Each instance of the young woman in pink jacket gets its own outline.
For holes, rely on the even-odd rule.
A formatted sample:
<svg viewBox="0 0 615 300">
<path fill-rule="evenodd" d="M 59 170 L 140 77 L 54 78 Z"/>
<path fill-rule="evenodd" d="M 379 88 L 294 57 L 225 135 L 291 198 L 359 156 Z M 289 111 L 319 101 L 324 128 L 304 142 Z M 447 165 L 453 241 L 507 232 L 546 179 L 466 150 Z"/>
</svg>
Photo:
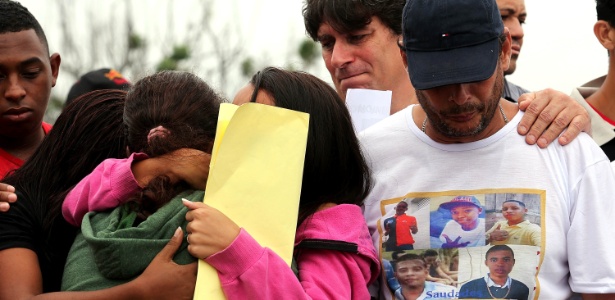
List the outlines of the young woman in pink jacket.
<svg viewBox="0 0 615 300">
<path fill-rule="evenodd" d="M 369 299 L 368 286 L 379 276 L 379 262 L 360 208 L 371 187 L 371 178 L 354 131 L 346 106 L 333 89 L 323 81 L 307 73 L 288 71 L 275 68 L 266 68 L 255 75 L 249 84 L 238 93 L 234 101 L 238 105 L 248 102 L 255 102 L 310 113 L 310 120 L 295 243 L 294 261 L 297 268 L 293 271 L 275 252 L 258 244 L 246 230 L 240 228 L 222 213 L 202 203 L 184 202 L 190 210 L 186 215 L 189 246 L 188 251 L 194 256 L 205 260 L 218 270 L 224 292 L 228 299 Z M 162 166 L 151 170 L 166 170 L 172 167 L 160 160 L 133 156 L 127 160 L 106 161 L 71 191 L 64 202 L 63 211 L 65 218 L 78 225 L 86 211 L 117 206 L 132 193 L 140 191 L 139 182 L 146 182 L 149 174 L 136 169 L 148 162 Z M 108 187 L 121 185 L 125 187 L 113 190 Z"/>
</svg>

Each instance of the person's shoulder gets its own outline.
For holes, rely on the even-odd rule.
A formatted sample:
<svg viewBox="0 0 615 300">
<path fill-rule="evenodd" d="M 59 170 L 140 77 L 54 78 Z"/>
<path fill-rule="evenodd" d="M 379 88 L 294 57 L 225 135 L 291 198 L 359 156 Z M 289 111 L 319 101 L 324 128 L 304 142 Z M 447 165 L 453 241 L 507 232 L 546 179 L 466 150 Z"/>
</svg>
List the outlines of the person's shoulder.
<svg viewBox="0 0 615 300">
<path fill-rule="evenodd" d="M 516 286 L 529 291 L 529 287 L 528 289 L 527 285 L 520 281 L 513 278 L 511 278 L 513 288 L 515 286 Z"/>
<path fill-rule="evenodd" d="M 522 94 L 530 92 L 530 91 L 510 81 L 506 79 L 505 78 L 505 82 L 508 87 L 512 90 L 514 90 L 518 95 Z"/>
<path fill-rule="evenodd" d="M 34 205 L 34 202 L 35 198 L 31 195 L 28 193 L 24 193 L 24 191 L 17 187 L 15 193 L 17 196 L 18 201 L 15 202 L 11 204 L 11 208 L 7 213 L 12 212 L 14 207 L 16 211 L 20 209 L 24 209 L 26 213 L 28 209 L 34 208 L 38 205 Z"/>
<path fill-rule="evenodd" d="M 360 132 L 358 136 L 361 141 L 377 139 L 381 138 L 383 135 L 396 134 L 402 130 L 407 129 L 407 121 L 409 117 L 411 117 L 413 104 L 412 105 L 396 113 L 387 117 L 379 122 L 364 130 Z"/>
<path fill-rule="evenodd" d="M 603 159 L 608 160 L 607 156 L 597 143 L 593 139 L 590 135 L 584 132 L 580 132 L 578 136 L 568 143 L 567 145 L 563 146 L 557 141 L 553 141 L 546 149 L 560 153 L 561 153 L 572 159 L 578 160 L 579 159 L 584 159 L 593 161 Z"/>
<path fill-rule="evenodd" d="M 466 289 L 474 285 L 480 284 L 484 283 L 484 279 L 485 278 L 481 277 L 469 281 L 463 284 L 460 289 Z"/>
<path fill-rule="evenodd" d="M 530 220 L 525 220 L 524 223 L 525 227 L 532 229 L 536 229 L 540 230 L 540 226 L 536 224 L 529 221 Z"/>
<path fill-rule="evenodd" d="M 11 208 L 6 212 L 0 213 L 0 238 L 0 251 L 6 249 L 19 247 L 30 249 L 34 251 L 37 238 L 40 238 L 39 232 L 41 220 L 36 217 L 42 213 L 39 205 L 34 205 L 31 198 L 26 196 L 18 189 L 16 193 L 19 200 L 11 204 Z"/>
</svg>

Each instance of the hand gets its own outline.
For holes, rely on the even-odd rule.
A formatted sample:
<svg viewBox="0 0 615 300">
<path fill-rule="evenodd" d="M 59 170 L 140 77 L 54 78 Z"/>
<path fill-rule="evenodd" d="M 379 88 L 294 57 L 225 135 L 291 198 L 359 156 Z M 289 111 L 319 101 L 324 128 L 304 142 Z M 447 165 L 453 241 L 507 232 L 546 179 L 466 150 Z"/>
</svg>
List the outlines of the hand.
<svg viewBox="0 0 615 300">
<path fill-rule="evenodd" d="M 218 210 L 201 202 L 191 202 L 185 199 L 182 203 L 190 210 L 186 215 L 186 219 L 188 223 L 185 230 L 189 233 L 188 240 L 188 251 L 195 257 L 204 259 L 227 248 L 235 239 L 239 234 L 241 228 L 225 215 Z"/>
<path fill-rule="evenodd" d="M 139 288 L 142 292 L 145 299 L 193 299 L 194 290 L 196 282 L 197 262 L 186 265 L 178 265 L 172 259 L 175 253 L 181 244 L 183 236 L 181 228 L 178 228 L 169 242 L 153 260 L 141 275 L 135 279 L 135 284 L 138 284 Z"/>
<path fill-rule="evenodd" d="M 9 210 L 10 208 L 10 203 L 14 203 L 17 199 L 17 195 L 15 193 L 15 188 L 12 186 L 7 184 L 1 183 L 0 184 L 0 212 L 5 212 Z"/>
<path fill-rule="evenodd" d="M 455 248 L 466 247 L 470 242 L 459 243 L 459 241 L 461 238 L 461 236 L 458 236 L 454 241 L 450 239 L 448 235 L 445 234 L 441 235 L 445 238 L 446 242 L 447 243 L 443 243 L 441 247 L 444 248 Z"/>
<path fill-rule="evenodd" d="M 501 226 L 502 225 L 498 225 L 496 229 L 489 235 L 491 241 L 503 241 L 507 239 L 509 234 L 508 233 L 508 232 L 504 230 L 500 230 Z"/>
<path fill-rule="evenodd" d="M 523 94 L 518 100 L 520 110 L 526 111 L 518 127 L 518 133 L 522 135 L 526 135 L 526 142 L 529 144 L 537 143 L 539 147 L 544 148 L 559 136 L 558 142 L 562 145 L 565 145 L 578 136 L 581 131 L 591 134 L 591 125 L 589 115 L 582 106 L 569 96 L 561 92 L 550 89 L 546 89 L 541 91 Z"/>
</svg>

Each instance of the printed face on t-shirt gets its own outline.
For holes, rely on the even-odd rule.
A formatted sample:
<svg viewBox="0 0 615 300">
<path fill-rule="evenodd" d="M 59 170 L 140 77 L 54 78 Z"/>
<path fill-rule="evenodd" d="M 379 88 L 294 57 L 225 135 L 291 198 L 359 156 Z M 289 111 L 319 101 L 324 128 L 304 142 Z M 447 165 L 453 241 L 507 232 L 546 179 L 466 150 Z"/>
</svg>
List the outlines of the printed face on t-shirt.
<svg viewBox="0 0 615 300">
<path fill-rule="evenodd" d="M 507 219 L 509 225 L 517 224 L 523 221 L 527 210 L 526 208 L 515 202 L 507 202 L 502 204 L 502 212 L 503 216 Z"/>
<path fill-rule="evenodd" d="M 453 219 L 462 226 L 463 230 L 469 231 L 475 229 L 478 224 L 478 217 L 482 210 L 474 205 L 459 205 L 454 207 L 450 210 Z"/>
<path fill-rule="evenodd" d="M 497 251 L 490 252 L 487 257 L 485 263 L 489 270 L 491 277 L 499 277 L 504 278 L 509 276 L 507 275 L 511 272 L 515 262 L 513 255 L 510 251 L 506 250 L 495 250 Z"/>
<path fill-rule="evenodd" d="M 424 262 L 418 259 L 414 259 L 410 260 L 400 261 L 396 263 L 396 270 L 395 275 L 401 285 L 407 287 L 420 287 L 424 285 L 425 281 L 428 271 L 426 267 Z"/>
<path fill-rule="evenodd" d="M 408 204 L 404 202 L 400 202 L 395 208 L 397 216 L 398 215 L 406 214 L 405 213 L 408 208 Z"/>
</svg>

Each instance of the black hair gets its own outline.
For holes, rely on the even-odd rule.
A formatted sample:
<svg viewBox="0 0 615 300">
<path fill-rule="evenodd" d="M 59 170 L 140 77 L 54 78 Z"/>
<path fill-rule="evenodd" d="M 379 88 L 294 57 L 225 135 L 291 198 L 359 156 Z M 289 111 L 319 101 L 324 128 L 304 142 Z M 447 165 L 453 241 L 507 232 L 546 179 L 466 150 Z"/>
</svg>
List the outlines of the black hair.
<svg viewBox="0 0 615 300">
<path fill-rule="evenodd" d="M 18 32 L 33 29 L 41 42 L 47 51 L 47 55 L 49 55 L 49 48 L 46 36 L 42 28 L 39 23 L 29 10 L 23 6 L 19 2 L 8 0 L 0 0 L 0 34 L 12 32 Z"/>
<path fill-rule="evenodd" d="M 80 180 L 93 171 L 95 167 L 107 158 L 126 158 L 126 146 L 122 121 L 124 103 L 126 92 L 122 91 L 104 90 L 85 94 L 78 98 L 65 109 L 59 116 L 52 129 L 35 152 L 22 166 L 5 177 L 3 182 L 13 185 L 22 196 L 39 205 L 38 210 L 31 213 L 40 216 L 44 232 L 49 235 L 54 223 L 58 218 L 62 218 L 61 211 L 61 206 L 66 195 Z"/>
<path fill-rule="evenodd" d="M 313 40 L 317 41 L 318 37 L 318 30 L 322 23 L 327 22 L 337 31 L 345 33 L 361 30 L 371 22 L 372 17 L 376 17 L 394 33 L 397 35 L 402 35 L 402 14 L 406 0 L 306 0 L 303 9 L 303 14 L 305 27 L 308 34 Z"/>
<path fill-rule="evenodd" d="M 422 255 L 424 257 L 438 256 L 438 252 L 437 251 L 432 249 L 429 249 L 425 251 Z"/>
<path fill-rule="evenodd" d="M 394 252 L 391 255 L 391 256 L 393 260 L 397 260 L 400 256 L 406 254 L 404 251 L 399 250 Z"/>
<path fill-rule="evenodd" d="M 514 260 L 514 251 L 509 246 L 505 245 L 495 245 L 488 249 L 485 255 L 486 260 L 491 252 L 498 251 L 510 251 L 511 254 Z"/>
<path fill-rule="evenodd" d="M 503 203 L 503 204 L 505 203 L 512 202 L 517 203 L 521 206 L 525 208 L 526 207 L 525 203 L 522 202 L 522 201 L 511 199 L 507 200 L 506 199 Z"/>
<path fill-rule="evenodd" d="M 597 19 L 607 21 L 610 25 L 615 27 L 615 1 L 611 0 L 596 0 Z"/>
<path fill-rule="evenodd" d="M 211 153 L 216 131 L 219 108 L 223 100 L 207 83 L 192 73 L 180 71 L 163 71 L 143 78 L 135 83 L 126 96 L 126 101 L 124 113 L 124 122 L 129 150 L 133 152 L 142 152 L 151 157 L 156 157 L 183 148 L 191 148 Z M 130 201 L 143 220 L 180 192 L 189 188 L 185 182 L 171 183 L 169 176 L 163 175 L 150 181 L 147 187 L 138 195 Z M 159 136 L 148 138 L 150 131 L 161 125 L 168 133 L 163 137 Z"/>
<path fill-rule="evenodd" d="M 414 260 L 418 260 L 421 262 L 422 262 L 424 268 L 428 267 L 427 266 L 427 264 L 423 258 L 419 255 L 411 253 L 409 253 L 401 256 L 396 260 L 395 265 L 395 271 L 397 271 L 397 267 L 398 267 L 400 262 Z"/>
<path fill-rule="evenodd" d="M 299 209 L 299 224 L 318 209 L 320 205 L 331 202 L 337 204 L 351 204 L 362 205 L 370 190 L 372 183 L 368 167 L 364 158 L 347 109 L 344 103 L 334 89 L 325 82 L 312 75 L 297 71 L 288 71 L 272 67 L 268 67 L 254 75 L 251 80 L 254 90 L 251 101 L 254 101 L 259 90 L 266 92 L 274 99 L 275 106 L 308 113 L 310 114 L 307 144 Z"/>
</svg>

